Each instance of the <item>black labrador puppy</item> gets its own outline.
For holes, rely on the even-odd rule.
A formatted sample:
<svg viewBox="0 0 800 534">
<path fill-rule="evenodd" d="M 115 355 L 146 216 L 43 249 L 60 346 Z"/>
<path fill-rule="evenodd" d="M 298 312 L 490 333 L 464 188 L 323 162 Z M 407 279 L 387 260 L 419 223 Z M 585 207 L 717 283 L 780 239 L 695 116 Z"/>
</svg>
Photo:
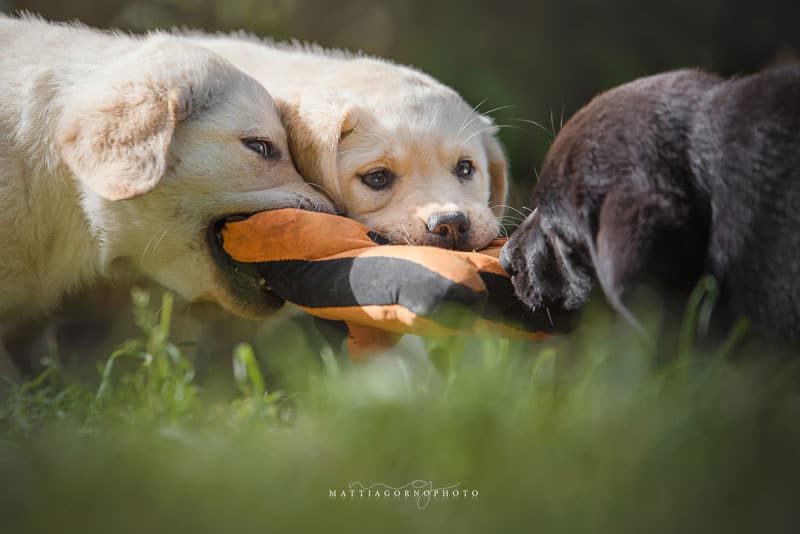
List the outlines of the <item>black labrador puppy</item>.
<svg viewBox="0 0 800 534">
<path fill-rule="evenodd" d="M 625 304 L 638 287 L 650 286 L 660 295 L 682 303 L 703 274 L 713 274 L 720 286 L 716 317 L 748 316 L 755 329 L 778 341 L 800 341 L 800 65 L 794 65 L 728 81 L 697 70 L 682 70 L 640 79 L 603 93 L 574 115 L 557 136 L 547 156 L 534 195 L 535 209 L 508 242 L 501 255 L 502 266 L 512 275 L 516 294 L 532 309 L 546 308 L 560 313 L 576 311 L 583 307 L 598 282 L 610 305 L 636 323 Z"/>
</svg>

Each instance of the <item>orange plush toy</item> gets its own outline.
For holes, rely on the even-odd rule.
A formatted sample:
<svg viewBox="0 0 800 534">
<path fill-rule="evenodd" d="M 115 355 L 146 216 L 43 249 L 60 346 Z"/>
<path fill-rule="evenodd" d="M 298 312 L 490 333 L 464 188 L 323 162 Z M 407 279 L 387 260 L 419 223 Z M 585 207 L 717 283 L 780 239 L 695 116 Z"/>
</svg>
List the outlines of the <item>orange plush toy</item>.
<svg viewBox="0 0 800 534">
<path fill-rule="evenodd" d="M 346 322 L 348 329 L 351 354 L 355 357 L 392 345 L 404 333 L 423 335 L 450 335 L 473 328 L 476 321 L 487 324 L 502 334 L 517 337 L 539 338 L 558 330 L 546 314 L 530 312 L 515 296 L 509 278 L 500 267 L 498 257 L 504 240 L 494 240 L 486 250 L 478 252 L 462 252 L 424 246 L 378 245 L 374 240 L 375 234 L 359 222 L 344 217 L 293 209 L 282 209 L 257 213 L 244 220 L 226 223 L 221 230 L 223 248 L 240 269 L 246 269 L 263 278 L 275 294 L 318 318 Z M 471 314 L 457 312 L 471 309 Z"/>
</svg>

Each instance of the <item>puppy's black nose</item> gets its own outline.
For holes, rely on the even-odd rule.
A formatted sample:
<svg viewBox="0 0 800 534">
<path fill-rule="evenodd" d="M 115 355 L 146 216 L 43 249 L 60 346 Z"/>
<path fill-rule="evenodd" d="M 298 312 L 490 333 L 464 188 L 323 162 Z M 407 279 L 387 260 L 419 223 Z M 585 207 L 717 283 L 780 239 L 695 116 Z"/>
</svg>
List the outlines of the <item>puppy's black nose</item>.
<svg viewBox="0 0 800 534">
<path fill-rule="evenodd" d="M 501 250 L 499 258 L 501 268 L 510 276 L 513 276 L 515 273 L 511 257 L 511 253 L 508 241 Z"/>
<path fill-rule="evenodd" d="M 427 222 L 427 227 L 429 231 L 442 237 L 448 237 L 457 241 L 469 230 L 470 226 L 469 220 L 465 214 L 461 212 L 442 212 L 431 215 Z"/>
</svg>

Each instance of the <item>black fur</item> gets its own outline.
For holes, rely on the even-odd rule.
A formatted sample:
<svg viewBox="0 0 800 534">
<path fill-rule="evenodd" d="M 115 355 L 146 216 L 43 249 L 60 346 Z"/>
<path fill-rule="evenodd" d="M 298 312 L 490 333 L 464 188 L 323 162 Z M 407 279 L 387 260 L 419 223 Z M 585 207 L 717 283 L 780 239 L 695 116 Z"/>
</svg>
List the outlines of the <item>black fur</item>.
<svg viewBox="0 0 800 534">
<path fill-rule="evenodd" d="M 683 303 L 702 274 L 711 274 L 719 281 L 721 290 L 716 318 L 749 317 L 756 330 L 778 341 L 800 341 L 800 64 L 727 81 L 696 70 L 683 70 L 640 79 L 600 95 L 578 113 L 562 128 L 549 152 L 533 195 L 536 208 L 505 246 L 501 260 L 513 277 L 516 294 L 533 309 L 543 306 L 564 312 L 583 308 L 595 284 L 599 284 L 610 304 L 635 322 L 625 307 L 626 300 L 639 286 L 651 286 L 668 301 Z"/>
</svg>

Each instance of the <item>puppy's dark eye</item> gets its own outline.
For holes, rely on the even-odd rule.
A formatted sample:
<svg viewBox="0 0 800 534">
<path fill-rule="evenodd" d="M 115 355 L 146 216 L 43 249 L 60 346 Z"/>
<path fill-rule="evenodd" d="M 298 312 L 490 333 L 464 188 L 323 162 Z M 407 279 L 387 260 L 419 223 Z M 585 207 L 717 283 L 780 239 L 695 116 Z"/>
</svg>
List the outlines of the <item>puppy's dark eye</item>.
<svg viewBox="0 0 800 534">
<path fill-rule="evenodd" d="M 391 184 L 393 178 L 390 172 L 386 169 L 378 169 L 362 175 L 360 175 L 361 181 L 369 187 L 375 190 L 380 190 Z"/>
<path fill-rule="evenodd" d="M 470 179 L 474 172 L 474 168 L 473 164 L 470 160 L 462 159 L 457 164 L 454 170 L 454 174 L 461 179 Z"/>
<path fill-rule="evenodd" d="M 270 160 L 277 159 L 280 155 L 279 151 L 274 146 L 272 142 L 266 139 L 258 138 L 246 138 L 242 140 L 243 144 L 249 149 L 255 152 L 265 159 Z"/>
</svg>

